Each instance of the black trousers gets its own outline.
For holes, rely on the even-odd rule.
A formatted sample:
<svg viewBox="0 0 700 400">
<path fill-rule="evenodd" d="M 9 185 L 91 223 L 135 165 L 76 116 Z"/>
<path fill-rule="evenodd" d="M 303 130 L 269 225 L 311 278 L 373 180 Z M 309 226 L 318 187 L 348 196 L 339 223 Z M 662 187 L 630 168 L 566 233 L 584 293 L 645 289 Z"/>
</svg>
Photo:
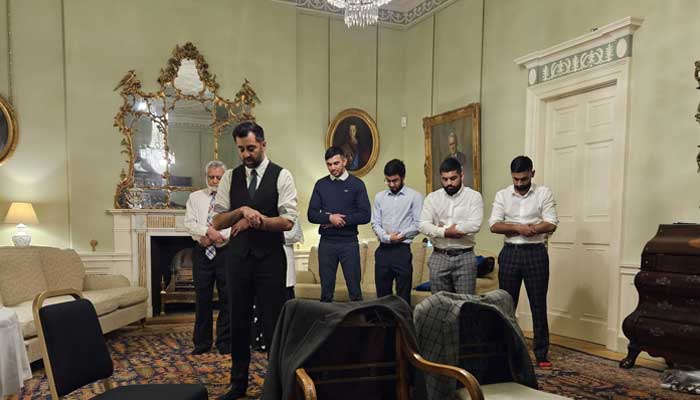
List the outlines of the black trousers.
<svg viewBox="0 0 700 400">
<path fill-rule="evenodd" d="M 217 255 L 211 260 L 205 256 L 205 248 L 195 244 L 193 252 L 193 277 L 196 298 L 195 305 L 195 322 L 193 340 L 195 348 L 199 349 L 203 348 L 208 349 L 212 348 L 213 324 L 213 292 L 215 284 L 219 297 L 219 314 L 216 324 L 217 329 L 216 346 L 220 351 L 228 351 L 230 347 L 230 323 L 226 283 L 226 247 L 217 249 Z"/>
<path fill-rule="evenodd" d="M 321 302 L 332 302 L 334 295 L 338 262 L 340 262 L 351 301 L 362 301 L 362 294 L 360 285 L 361 277 L 361 263 L 359 251 L 359 246 L 357 241 L 338 241 L 328 240 L 321 237 L 318 250 L 319 262 L 319 271 L 321 283 Z"/>
<path fill-rule="evenodd" d="M 410 249 L 410 245 L 402 243 L 396 244 L 382 244 L 375 250 L 375 284 L 378 298 L 392 294 L 392 288 L 394 280 L 396 281 L 396 287 L 397 295 L 402 298 L 410 305 L 411 301 L 410 295 L 412 283 L 412 255 Z"/>
<path fill-rule="evenodd" d="M 514 302 L 514 307 L 517 307 L 521 285 L 524 281 L 532 312 L 534 336 L 534 352 L 537 359 L 542 360 L 547 359 L 549 343 L 549 334 L 547 316 L 547 296 L 549 276 L 549 260 L 546 247 L 542 244 L 513 245 L 506 243 L 498 256 L 499 270 L 499 287 L 510 294 Z"/>
<path fill-rule="evenodd" d="M 235 251 L 230 251 L 228 257 L 228 282 L 231 316 L 231 352 L 232 360 L 231 383 L 238 388 L 247 388 L 250 357 L 252 306 L 257 297 L 257 307 L 262 323 L 264 336 L 268 342 L 272 338 L 277 320 L 286 299 L 285 287 L 286 269 L 286 257 L 281 243 L 272 245 L 264 251 L 252 250 L 244 254 L 240 254 Z"/>
</svg>

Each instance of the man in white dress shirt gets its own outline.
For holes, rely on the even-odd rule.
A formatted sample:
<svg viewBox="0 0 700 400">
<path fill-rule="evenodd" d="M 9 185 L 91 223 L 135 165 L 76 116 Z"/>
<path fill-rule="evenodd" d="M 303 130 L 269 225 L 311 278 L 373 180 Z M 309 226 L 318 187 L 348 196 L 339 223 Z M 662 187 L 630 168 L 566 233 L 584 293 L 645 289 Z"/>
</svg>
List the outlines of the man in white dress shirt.
<svg viewBox="0 0 700 400">
<path fill-rule="evenodd" d="M 553 193 L 549 188 L 531 183 L 535 173 L 531 159 L 525 156 L 517 156 L 511 163 L 510 167 L 513 184 L 496 193 L 489 223 L 492 232 L 505 235 L 504 246 L 498 257 L 499 269 L 499 286 L 510 294 L 517 308 L 521 285 L 524 280 L 532 313 L 534 333 L 534 351 L 539 368 L 551 368 L 551 364 L 548 360 L 549 334 L 548 330 L 546 297 L 547 297 L 549 274 L 549 261 L 545 241 L 547 235 L 555 231 L 558 221 Z"/>
<path fill-rule="evenodd" d="M 434 249 L 429 259 L 430 283 L 432 293 L 444 291 L 466 294 L 475 294 L 477 272 L 474 251 L 475 241 L 474 236 L 480 229 L 483 217 L 483 203 L 481 194 L 463 185 L 463 173 L 461 164 L 457 159 L 449 157 L 440 164 L 440 173 L 442 188 L 431 193 L 425 198 L 420 219 L 420 231 L 431 239 Z"/>
<path fill-rule="evenodd" d="M 195 355 L 209 352 L 212 346 L 213 310 L 213 290 L 216 283 L 219 300 L 219 315 L 217 319 L 217 328 L 216 347 L 221 354 L 230 354 L 230 326 L 228 306 L 226 299 L 226 280 L 225 276 L 226 266 L 225 245 L 229 238 L 230 232 L 229 228 L 219 231 L 215 230 L 211 225 L 214 214 L 214 201 L 220 181 L 226 168 L 225 164 L 219 161 L 210 161 L 205 168 L 207 188 L 191 193 L 187 201 L 184 225 L 188 230 L 196 244 L 193 250 L 193 277 L 195 289 L 195 324 L 193 336 L 194 348 L 191 354 Z"/>
</svg>

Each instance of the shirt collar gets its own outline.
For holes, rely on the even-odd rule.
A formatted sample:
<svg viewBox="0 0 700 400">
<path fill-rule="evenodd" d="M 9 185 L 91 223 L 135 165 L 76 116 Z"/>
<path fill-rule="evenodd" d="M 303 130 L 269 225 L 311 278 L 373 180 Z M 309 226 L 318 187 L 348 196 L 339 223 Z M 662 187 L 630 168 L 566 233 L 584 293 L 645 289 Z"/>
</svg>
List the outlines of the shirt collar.
<svg viewBox="0 0 700 400">
<path fill-rule="evenodd" d="M 265 156 L 262 161 L 255 169 L 259 178 L 263 175 L 269 163 L 269 159 Z M 250 176 L 253 169 L 246 166 L 245 169 L 246 173 L 246 177 Z"/>
<path fill-rule="evenodd" d="M 340 175 L 342 176 L 336 177 L 332 175 L 329 175 L 332 181 L 338 180 L 343 181 L 347 180 L 347 179 L 349 176 L 347 169 Z"/>
<path fill-rule="evenodd" d="M 513 185 L 510 186 L 511 191 L 511 195 L 521 197 L 527 197 L 535 190 L 536 184 L 533 182 L 531 185 L 530 189 L 523 195 L 522 195 L 515 190 L 515 186 Z"/>
<path fill-rule="evenodd" d="M 211 189 L 213 188 L 207 187 L 206 190 L 207 195 L 211 196 L 211 195 L 216 193 L 218 191 L 216 190 Z"/>
<path fill-rule="evenodd" d="M 389 189 L 387 189 L 388 193 L 389 196 L 393 196 L 404 195 L 406 194 L 405 190 L 406 188 L 405 184 L 398 193 L 394 193 Z"/>
</svg>

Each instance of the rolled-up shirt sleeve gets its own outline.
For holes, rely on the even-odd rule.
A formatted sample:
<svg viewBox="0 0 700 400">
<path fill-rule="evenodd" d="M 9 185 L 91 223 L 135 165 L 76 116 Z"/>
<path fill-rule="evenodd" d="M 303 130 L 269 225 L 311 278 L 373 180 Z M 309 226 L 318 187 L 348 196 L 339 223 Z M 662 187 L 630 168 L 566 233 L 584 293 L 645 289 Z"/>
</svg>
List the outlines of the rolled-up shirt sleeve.
<svg viewBox="0 0 700 400">
<path fill-rule="evenodd" d="M 503 198 L 503 194 L 500 190 L 496 195 L 493 203 L 491 215 L 489 219 L 489 227 L 491 227 L 497 223 L 505 222 L 505 207 Z"/>
<path fill-rule="evenodd" d="M 472 191 L 472 198 L 469 205 L 468 214 L 464 217 L 458 216 L 460 221 L 456 227 L 459 231 L 468 234 L 475 234 L 479 232 L 483 221 L 483 200 L 480 192 Z"/>
<path fill-rule="evenodd" d="M 279 216 L 289 220 L 294 223 L 296 223 L 298 218 L 297 193 L 293 177 L 288 169 L 282 169 L 279 174 L 277 182 L 278 198 L 278 210 Z"/>
<path fill-rule="evenodd" d="M 420 216 L 420 222 L 419 224 L 420 232 L 427 236 L 431 238 L 445 238 L 445 227 L 439 227 L 434 224 L 434 213 L 431 196 L 429 195 L 424 201 L 422 210 Z"/>
<path fill-rule="evenodd" d="M 556 210 L 556 203 L 552 191 L 547 187 L 543 194 L 542 205 L 542 218 L 544 222 L 550 223 L 556 226 L 559 222 Z"/>
<path fill-rule="evenodd" d="M 226 212 L 230 211 L 230 193 L 232 174 L 232 170 L 228 169 L 223 175 L 218 187 L 217 194 L 215 198 L 214 211 L 217 214 Z"/>
</svg>

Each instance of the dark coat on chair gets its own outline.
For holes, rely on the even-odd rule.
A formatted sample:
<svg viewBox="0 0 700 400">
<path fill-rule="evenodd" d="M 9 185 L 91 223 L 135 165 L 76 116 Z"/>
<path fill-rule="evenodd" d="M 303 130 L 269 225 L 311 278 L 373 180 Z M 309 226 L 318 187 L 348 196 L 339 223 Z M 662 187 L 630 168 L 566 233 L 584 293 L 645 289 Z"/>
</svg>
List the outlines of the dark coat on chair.
<svg viewBox="0 0 700 400">
<path fill-rule="evenodd" d="M 303 366 L 335 331 L 338 326 L 349 316 L 358 312 L 366 312 L 375 309 L 385 315 L 390 314 L 404 334 L 404 338 L 416 348 L 411 309 L 403 300 L 396 296 L 388 296 L 380 299 L 360 302 L 330 303 L 298 299 L 291 300 L 285 303 L 277 323 L 270 350 L 268 370 L 263 387 L 262 400 L 276 400 L 289 398 L 296 390 L 295 370 Z"/>
</svg>

